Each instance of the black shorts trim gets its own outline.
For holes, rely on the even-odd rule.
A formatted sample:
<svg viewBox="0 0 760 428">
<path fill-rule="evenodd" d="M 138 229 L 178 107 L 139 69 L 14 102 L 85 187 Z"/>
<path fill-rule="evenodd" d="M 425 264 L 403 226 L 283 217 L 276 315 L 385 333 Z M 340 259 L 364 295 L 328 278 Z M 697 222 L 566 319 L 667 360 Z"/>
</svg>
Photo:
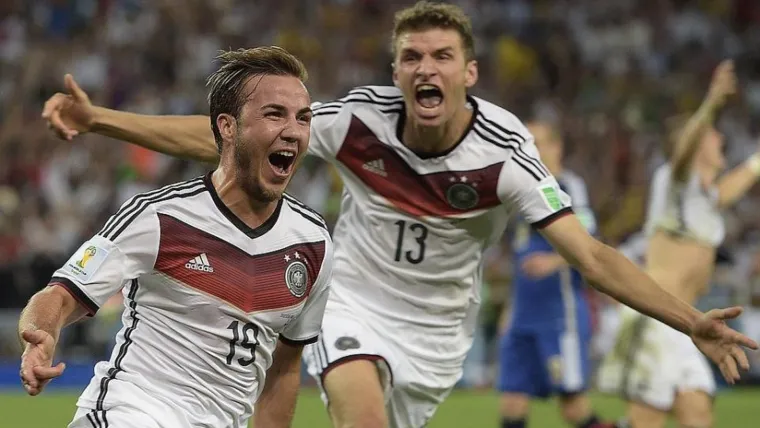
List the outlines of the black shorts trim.
<svg viewBox="0 0 760 428">
<path fill-rule="evenodd" d="M 383 362 L 386 366 L 390 375 L 390 386 L 394 386 L 394 376 L 393 371 L 388 362 L 384 357 L 376 354 L 352 354 L 337 359 L 327 364 L 319 373 L 320 383 L 324 386 L 324 380 L 328 373 L 337 367 L 350 362 L 364 360 L 371 361 L 376 363 L 379 361 Z"/>
<path fill-rule="evenodd" d="M 320 335 L 313 336 L 313 337 L 301 340 L 296 340 L 290 339 L 280 334 L 279 340 L 287 345 L 295 347 L 309 345 L 317 342 Z"/>
</svg>

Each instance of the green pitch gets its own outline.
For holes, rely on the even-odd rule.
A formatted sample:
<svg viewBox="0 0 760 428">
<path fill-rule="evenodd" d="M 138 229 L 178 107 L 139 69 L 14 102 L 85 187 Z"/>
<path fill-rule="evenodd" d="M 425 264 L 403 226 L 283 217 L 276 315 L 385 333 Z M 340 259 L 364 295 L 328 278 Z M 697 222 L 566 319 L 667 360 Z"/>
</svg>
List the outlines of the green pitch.
<svg viewBox="0 0 760 428">
<path fill-rule="evenodd" d="M 51 391 L 33 399 L 18 392 L 0 392 L 0 427 L 19 428 L 52 428 L 65 427 L 73 414 L 77 393 L 69 394 Z M 497 400 L 495 395 L 489 392 L 477 392 L 457 391 L 444 404 L 430 423 L 430 428 L 451 428 L 472 427 L 485 428 L 497 426 Z M 756 428 L 760 419 L 760 390 L 738 390 L 733 392 L 722 393 L 716 403 L 717 422 L 714 428 Z M 330 428 L 325 411 L 315 390 L 308 389 L 303 392 L 300 398 L 295 420 L 294 428 Z M 535 404 L 530 421 L 530 426 L 534 428 L 543 428 L 564 427 L 552 402 Z M 618 400 L 604 397 L 594 396 L 594 403 L 600 414 L 607 418 L 616 418 L 622 414 L 624 407 Z"/>
</svg>

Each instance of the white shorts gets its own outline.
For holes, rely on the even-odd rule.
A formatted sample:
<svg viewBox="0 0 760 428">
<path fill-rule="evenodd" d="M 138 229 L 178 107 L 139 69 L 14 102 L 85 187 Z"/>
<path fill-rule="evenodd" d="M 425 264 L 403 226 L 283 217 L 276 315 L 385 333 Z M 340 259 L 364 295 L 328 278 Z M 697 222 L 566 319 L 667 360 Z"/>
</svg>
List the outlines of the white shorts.
<svg viewBox="0 0 760 428">
<path fill-rule="evenodd" d="M 621 324 L 613 347 L 603 360 L 598 373 L 598 385 L 602 392 L 620 395 L 627 400 L 640 402 L 664 411 L 669 411 L 672 407 L 677 393 L 685 391 L 702 391 L 710 395 L 715 393 L 716 386 L 713 373 L 706 359 L 693 343 L 689 337 L 660 322 L 640 314 L 624 306 L 621 310 Z"/>
<path fill-rule="evenodd" d="M 615 343 L 620 325 L 620 308 L 616 305 L 605 304 L 599 311 L 598 322 L 597 329 L 592 338 L 591 353 L 593 359 L 597 361 L 603 356 L 612 351 Z"/>
<path fill-rule="evenodd" d="M 163 421 L 166 423 L 161 423 L 152 416 L 141 409 L 129 406 L 117 406 L 106 410 L 94 410 L 90 408 L 78 407 L 74 417 L 68 428 L 163 428 L 176 427 L 173 421 Z"/>
<path fill-rule="evenodd" d="M 325 312 L 319 341 L 307 347 L 304 352 L 304 360 L 310 373 L 322 387 L 322 380 L 329 371 L 343 363 L 362 359 L 376 362 L 380 375 L 386 398 L 386 408 L 391 428 L 419 428 L 424 426 L 461 377 L 462 370 L 453 373 L 449 370 L 443 370 L 428 361 L 422 361 L 404 354 L 394 339 L 400 335 L 409 341 L 409 332 L 387 332 L 375 323 L 367 322 L 365 317 L 349 312 L 331 310 Z M 329 399 L 322 388 L 322 398 L 326 405 Z"/>
<path fill-rule="evenodd" d="M 67 428 L 174 428 L 187 427 L 192 425 L 185 412 L 176 405 L 157 398 L 149 393 L 144 389 L 129 382 L 117 379 L 108 384 L 108 398 L 98 406 L 98 402 L 89 399 L 88 391 L 89 387 L 77 401 L 77 410 L 73 419 Z M 91 385 L 96 382 L 100 385 L 100 379 L 92 378 Z"/>
</svg>

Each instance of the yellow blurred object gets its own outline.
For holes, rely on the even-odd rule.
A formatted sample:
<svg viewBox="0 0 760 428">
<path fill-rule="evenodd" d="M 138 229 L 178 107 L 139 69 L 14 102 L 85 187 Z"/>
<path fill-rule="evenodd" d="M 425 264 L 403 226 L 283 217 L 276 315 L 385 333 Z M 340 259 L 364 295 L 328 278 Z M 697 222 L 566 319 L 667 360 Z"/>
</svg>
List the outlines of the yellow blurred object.
<svg viewBox="0 0 760 428">
<path fill-rule="evenodd" d="M 498 69 L 498 74 L 499 80 L 512 83 L 528 81 L 536 73 L 537 61 L 535 52 L 512 37 L 501 36 L 495 44 L 495 59 Z"/>
<path fill-rule="evenodd" d="M 342 179 L 341 179 L 336 167 L 331 164 L 328 169 L 331 180 L 330 181 L 330 187 L 332 192 L 339 193 L 342 191 L 343 185 Z"/>
<path fill-rule="evenodd" d="M 275 44 L 289 51 L 295 55 L 300 57 L 305 60 L 319 58 L 322 53 L 321 45 L 319 41 L 312 37 L 304 37 L 298 30 L 291 28 L 287 28 L 278 33 L 275 40 Z"/>
<path fill-rule="evenodd" d="M 0 212 L 4 215 L 9 215 L 15 212 L 18 208 L 20 203 L 20 199 L 16 191 L 12 188 L 8 186 L 0 186 Z"/>
<path fill-rule="evenodd" d="M 700 0 L 699 3 L 700 9 L 716 17 L 727 18 L 733 10 L 733 2 L 729 0 Z"/>
</svg>

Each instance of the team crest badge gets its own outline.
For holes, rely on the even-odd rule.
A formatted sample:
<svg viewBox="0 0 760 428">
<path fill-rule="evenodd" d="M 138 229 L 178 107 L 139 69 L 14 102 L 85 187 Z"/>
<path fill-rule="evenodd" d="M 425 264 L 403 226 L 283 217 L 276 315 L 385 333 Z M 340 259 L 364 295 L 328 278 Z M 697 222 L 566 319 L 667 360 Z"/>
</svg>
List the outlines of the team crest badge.
<svg viewBox="0 0 760 428">
<path fill-rule="evenodd" d="M 453 207 L 460 210 L 466 210 L 474 208 L 479 203 L 479 195 L 476 189 L 468 183 L 459 182 L 452 185 L 447 189 L 446 194 L 447 202 Z"/>
<path fill-rule="evenodd" d="M 288 265 L 285 274 L 285 278 L 286 284 L 291 294 L 298 298 L 303 297 L 307 290 L 308 278 L 308 272 L 305 264 L 300 261 L 294 261 Z"/>
</svg>

